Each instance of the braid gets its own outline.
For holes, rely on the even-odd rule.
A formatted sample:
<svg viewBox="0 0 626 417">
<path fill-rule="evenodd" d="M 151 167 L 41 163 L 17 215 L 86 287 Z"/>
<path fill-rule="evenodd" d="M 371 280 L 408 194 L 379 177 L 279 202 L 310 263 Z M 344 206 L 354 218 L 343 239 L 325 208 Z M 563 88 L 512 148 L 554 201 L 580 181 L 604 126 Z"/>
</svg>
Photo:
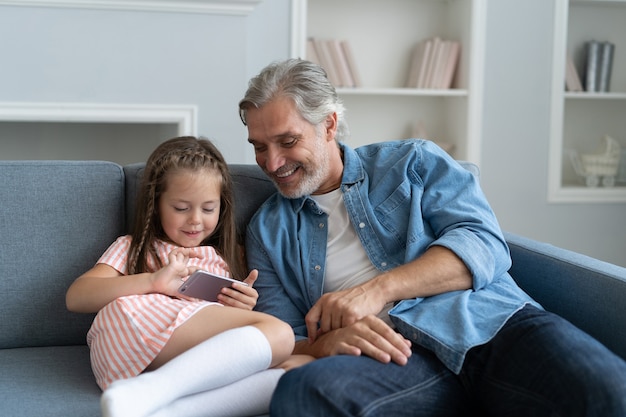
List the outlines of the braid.
<svg viewBox="0 0 626 417">
<path fill-rule="evenodd" d="M 163 266 L 157 256 L 154 242 L 158 239 L 165 239 L 166 237 L 161 225 L 158 210 L 158 201 L 165 188 L 168 173 L 183 169 L 197 171 L 206 170 L 221 176 L 221 204 L 219 220 L 214 233 L 202 242 L 202 245 L 213 246 L 224 259 L 228 265 L 232 275 L 237 279 L 243 279 L 247 276 L 246 268 L 237 246 L 232 183 L 228 167 L 220 152 L 209 140 L 192 137 L 178 137 L 162 143 L 148 158 L 143 176 L 136 209 L 136 219 L 127 266 L 130 274 L 150 271 L 149 260 L 153 260 L 159 268 Z"/>
</svg>

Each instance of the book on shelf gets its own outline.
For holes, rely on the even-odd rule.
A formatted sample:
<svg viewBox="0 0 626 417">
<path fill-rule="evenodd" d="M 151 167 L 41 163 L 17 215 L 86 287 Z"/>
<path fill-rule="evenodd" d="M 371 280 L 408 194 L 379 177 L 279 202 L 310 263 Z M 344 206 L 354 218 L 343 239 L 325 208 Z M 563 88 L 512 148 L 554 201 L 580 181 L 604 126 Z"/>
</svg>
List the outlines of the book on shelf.
<svg viewBox="0 0 626 417">
<path fill-rule="evenodd" d="M 331 83 L 336 87 L 361 87 L 361 82 L 360 77 L 348 42 L 344 40 L 309 38 L 307 41 L 307 59 L 320 65 L 326 72 Z"/>
<path fill-rule="evenodd" d="M 319 65 L 322 65 L 318 54 L 317 53 L 313 40 L 314 39 L 308 38 L 306 44 L 306 58 L 310 61 Z"/>
<path fill-rule="evenodd" d="M 340 41 L 335 39 L 327 40 L 331 55 L 332 60 L 336 71 L 337 71 L 339 80 L 339 84 L 336 86 L 345 87 L 354 87 L 354 83 L 348 63 L 346 58 L 343 52 Z"/>
<path fill-rule="evenodd" d="M 348 41 L 344 40 L 340 42 L 343 53 L 347 61 L 350 72 L 354 83 L 354 87 L 362 87 L 362 83 L 361 79 L 351 47 Z"/>
<path fill-rule="evenodd" d="M 438 84 L 440 75 L 443 70 L 443 66 L 446 41 L 442 39 L 438 38 L 434 45 L 432 59 L 432 65 L 426 79 L 426 88 L 438 88 Z"/>
<path fill-rule="evenodd" d="M 318 60 L 317 64 L 318 64 L 325 70 L 329 80 L 334 86 L 339 86 L 340 82 L 339 76 L 337 71 L 335 70 L 335 66 L 332 57 L 329 45 L 325 40 L 315 39 L 309 39 L 315 51 L 315 54 Z"/>
<path fill-rule="evenodd" d="M 445 39 L 435 36 L 435 37 L 424 39 L 415 46 L 413 50 L 406 85 L 408 88 L 431 89 L 447 89 L 451 88 L 454 77 L 458 64 L 461 46 L 459 42 Z"/>
<path fill-rule="evenodd" d="M 599 42 L 595 41 L 588 41 L 586 45 L 586 62 L 585 85 L 585 91 L 589 92 L 593 92 L 597 91 L 598 68 L 599 52 Z"/>
<path fill-rule="evenodd" d="M 592 92 L 606 92 L 610 91 L 610 83 L 615 45 L 611 42 L 606 41 L 602 42 L 591 40 L 586 43 L 586 63 L 585 86 L 585 91 Z"/>
<path fill-rule="evenodd" d="M 439 87 L 444 89 L 448 89 L 452 87 L 453 82 L 460 55 L 460 42 L 454 41 L 448 41 L 447 40 L 448 44 L 445 55 L 446 59 L 445 65 L 443 69 L 442 78 Z"/>
<path fill-rule="evenodd" d="M 427 39 L 418 43 L 413 49 L 410 66 L 409 74 L 406 85 L 407 88 L 420 88 L 420 86 L 424 84 L 425 69 L 428 62 L 426 58 L 430 53 L 432 46 L 432 39 Z"/>
<path fill-rule="evenodd" d="M 583 91 L 582 83 L 579 76 L 578 71 L 572 59 L 570 54 L 568 53 L 566 58 L 565 81 L 565 86 L 567 91 L 575 92 L 579 92 Z"/>
<path fill-rule="evenodd" d="M 598 87 L 598 91 L 602 92 L 606 92 L 610 91 L 610 86 L 611 72 L 613 61 L 613 56 L 615 47 L 613 43 L 609 42 L 603 42 L 600 47 L 599 60 L 599 68 Z"/>
</svg>

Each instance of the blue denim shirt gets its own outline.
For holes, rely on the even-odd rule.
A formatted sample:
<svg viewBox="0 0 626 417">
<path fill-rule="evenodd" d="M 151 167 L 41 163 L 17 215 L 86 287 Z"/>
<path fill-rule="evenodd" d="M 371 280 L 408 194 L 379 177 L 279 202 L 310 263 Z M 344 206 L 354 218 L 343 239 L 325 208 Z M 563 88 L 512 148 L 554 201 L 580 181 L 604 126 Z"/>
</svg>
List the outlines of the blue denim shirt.
<svg viewBox="0 0 626 417">
<path fill-rule="evenodd" d="M 398 331 L 412 341 L 433 351 L 444 364 L 455 373 L 460 372 L 467 351 L 472 347 L 488 342 L 511 316 L 529 302 L 538 305 L 518 287 L 507 272 L 511 265 L 509 251 L 496 219 L 474 175 L 462 167 L 442 150 L 430 142 L 421 140 L 404 140 L 380 143 L 353 149 L 343 144 L 344 168 L 341 187 L 345 205 L 353 225 L 372 263 L 381 271 L 387 271 L 417 258 L 433 245 L 448 247 L 461 258 L 472 273 L 474 286 L 471 290 L 450 292 L 426 298 L 399 300 L 389 314 Z M 255 284 L 259 297 L 256 309 L 277 316 L 291 325 L 298 340 L 306 337 L 305 315 L 323 293 L 327 240 L 327 216 L 310 197 L 287 199 L 277 193 L 268 199 L 251 219 L 247 229 L 246 250 L 249 267 L 259 269 L 259 277 Z"/>
</svg>

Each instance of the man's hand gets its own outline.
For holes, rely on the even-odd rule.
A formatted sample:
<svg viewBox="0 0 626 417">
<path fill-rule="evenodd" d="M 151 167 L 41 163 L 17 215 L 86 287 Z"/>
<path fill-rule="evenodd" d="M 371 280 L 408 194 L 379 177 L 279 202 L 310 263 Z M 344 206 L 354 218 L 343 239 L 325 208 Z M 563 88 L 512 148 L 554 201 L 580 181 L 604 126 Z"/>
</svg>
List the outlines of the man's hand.
<svg viewBox="0 0 626 417">
<path fill-rule="evenodd" d="M 368 291 L 365 285 L 359 286 L 344 290 L 324 294 L 309 311 L 305 318 L 309 339 L 312 343 L 320 333 L 326 333 L 332 330 L 345 327 L 354 323 L 368 315 L 375 315 L 382 311 L 387 301 L 382 298 L 380 292 Z"/>
<path fill-rule="evenodd" d="M 393 362 L 400 365 L 406 364 L 411 354 L 411 342 L 395 331 L 379 318 L 373 315 L 368 315 L 347 326 L 319 334 L 314 341 L 304 341 L 297 343 L 294 353 L 306 353 L 318 358 L 342 354 L 358 356 L 365 355 L 384 363 Z"/>
</svg>

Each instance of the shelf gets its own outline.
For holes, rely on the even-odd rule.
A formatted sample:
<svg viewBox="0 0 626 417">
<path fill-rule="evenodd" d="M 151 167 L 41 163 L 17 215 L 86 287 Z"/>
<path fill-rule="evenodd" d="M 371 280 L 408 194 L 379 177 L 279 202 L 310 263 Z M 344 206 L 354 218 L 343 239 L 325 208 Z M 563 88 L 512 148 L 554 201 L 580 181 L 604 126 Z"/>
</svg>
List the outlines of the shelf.
<svg viewBox="0 0 626 417">
<path fill-rule="evenodd" d="M 618 186 L 606 188 L 604 187 L 599 187 L 595 188 L 580 186 L 567 186 L 561 188 L 553 194 L 551 201 L 555 203 L 566 203 L 570 202 L 585 203 L 622 203 L 626 202 L 626 186 Z"/>
<path fill-rule="evenodd" d="M 441 143 L 454 144 L 453 157 L 480 164 L 480 153 L 482 117 L 482 93 L 486 16 L 486 0 L 307 0 L 292 0 L 292 57 L 306 57 L 306 41 L 310 38 L 343 40 L 349 42 L 362 86 L 357 88 L 338 88 L 337 92 L 346 106 L 346 114 L 351 136 L 347 141 L 352 146 L 416 136 L 415 126 L 423 124 L 426 134 L 422 137 Z M 452 89 L 424 89 L 404 88 L 408 78 L 413 51 L 418 42 L 434 37 L 461 42 L 461 51 Z"/>
<path fill-rule="evenodd" d="M 374 96 L 378 95 L 383 96 L 404 96 L 427 97 L 468 97 L 468 91 L 464 89 L 448 89 L 444 90 L 426 89 L 396 88 L 338 88 L 337 91 L 339 95 L 369 95 Z"/>
<path fill-rule="evenodd" d="M 566 92 L 563 96 L 567 99 L 582 100 L 626 100 L 626 93 L 606 92 L 608 93 L 598 92 Z"/>
<path fill-rule="evenodd" d="M 585 43 L 590 40 L 614 42 L 616 51 L 622 51 L 626 44 L 626 1 L 555 0 L 554 47 L 552 86 L 551 137 L 549 146 L 548 201 L 559 203 L 626 203 L 626 59 L 621 52 L 614 54 L 610 83 L 610 92 L 564 92 L 566 53 L 571 55 L 582 79 L 585 66 Z M 573 150 L 581 154 L 596 154 L 602 151 L 601 140 L 606 135 L 613 137 L 621 146 L 621 157 L 615 187 L 588 187 L 584 185 L 589 176 L 580 175 L 582 169 L 575 170 L 569 152 Z"/>
</svg>

